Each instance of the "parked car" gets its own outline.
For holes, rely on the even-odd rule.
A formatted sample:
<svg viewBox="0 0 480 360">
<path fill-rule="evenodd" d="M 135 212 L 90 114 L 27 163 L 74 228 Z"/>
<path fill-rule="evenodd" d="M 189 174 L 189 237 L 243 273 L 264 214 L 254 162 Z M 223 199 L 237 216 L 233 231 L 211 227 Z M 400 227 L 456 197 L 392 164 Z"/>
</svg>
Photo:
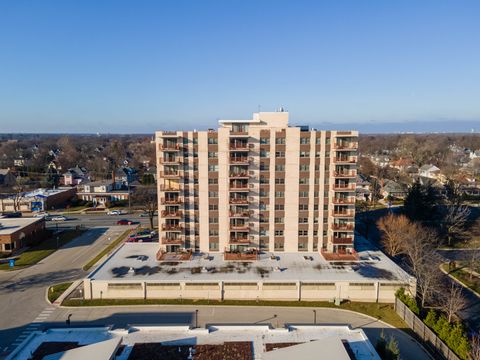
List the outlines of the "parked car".
<svg viewBox="0 0 480 360">
<path fill-rule="evenodd" d="M 49 214 L 48 212 L 39 212 L 37 213 L 36 213 L 32 216 L 35 218 L 45 218 L 50 215 Z"/>
<path fill-rule="evenodd" d="M 144 212 L 139 215 L 141 217 L 149 217 L 149 213 L 148 212 Z M 158 215 L 158 211 L 155 211 L 154 214 L 154 216 L 157 216 Z"/>
<path fill-rule="evenodd" d="M 68 219 L 64 216 L 60 216 L 62 215 L 58 216 L 55 216 L 51 217 L 51 220 L 54 221 L 65 221 Z"/>
<path fill-rule="evenodd" d="M 126 219 L 122 219 L 117 221 L 117 225 L 130 225 L 134 224 L 134 222 L 130 220 Z"/>
<path fill-rule="evenodd" d="M 3 217 L 6 218 L 18 218 L 22 217 L 22 213 L 17 211 L 18 212 L 11 212 L 3 213 Z"/>
<path fill-rule="evenodd" d="M 120 210 L 110 210 L 112 211 L 108 211 L 107 214 L 108 215 L 120 215 L 124 213 Z"/>
</svg>

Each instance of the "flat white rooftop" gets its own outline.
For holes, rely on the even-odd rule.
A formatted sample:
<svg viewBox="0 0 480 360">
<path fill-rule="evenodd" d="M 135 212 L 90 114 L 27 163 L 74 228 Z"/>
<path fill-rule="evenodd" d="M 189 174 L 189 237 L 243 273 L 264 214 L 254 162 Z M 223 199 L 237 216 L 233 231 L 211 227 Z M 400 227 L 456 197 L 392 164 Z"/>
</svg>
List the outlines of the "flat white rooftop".
<svg viewBox="0 0 480 360">
<path fill-rule="evenodd" d="M 43 221 L 43 219 L 39 218 L 24 217 L 18 218 L 0 218 L 0 235 L 10 235 L 18 231 L 27 226 L 39 221 Z"/>
<path fill-rule="evenodd" d="M 407 283 L 411 277 L 379 250 L 368 250 L 367 243 L 359 252 L 360 260 L 356 262 L 328 262 L 318 253 L 261 253 L 258 260 L 253 262 L 225 261 L 222 253 L 194 254 L 191 260 L 183 262 L 175 261 L 157 261 L 155 256 L 160 246 L 156 243 L 125 243 L 118 251 L 107 260 L 95 271 L 88 276 L 92 280 L 102 280 L 113 281 L 118 280 L 141 281 L 165 281 L 212 282 L 227 281 L 242 282 L 261 281 L 294 282 L 298 281 L 307 282 L 335 282 L 339 281 L 356 282 L 376 281 L 398 283 Z M 361 243 L 357 243 L 357 249 L 362 247 Z"/>
<path fill-rule="evenodd" d="M 347 326 L 301 326 L 292 325 L 287 328 L 281 328 L 273 329 L 267 325 L 244 325 L 240 326 L 218 325 L 212 325 L 207 328 L 191 329 L 187 326 L 149 326 L 141 327 L 133 326 L 127 329 L 93 328 L 81 328 L 53 329 L 42 332 L 34 332 L 6 359 L 10 360 L 27 358 L 44 342 L 76 342 L 80 345 L 87 345 L 122 337 L 122 345 L 126 345 L 121 354 L 117 355 L 116 360 L 127 360 L 132 352 L 134 345 L 144 343 L 160 343 L 165 346 L 190 346 L 193 350 L 196 345 L 215 345 L 227 342 L 252 342 L 253 359 L 283 359 L 282 353 L 287 353 L 290 359 L 302 360 L 318 358 L 319 351 L 312 354 L 309 350 L 317 345 L 322 345 L 325 350 L 324 355 L 328 352 L 328 358 L 340 360 L 350 360 L 341 341 L 347 343 L 355 359 L 362 360 L 381 360 L 362 329 L 351 329 Z M 296 344 L 287 351 L 275 350 L 267 351 L 267 343 L 272 349 L 280 348 L 282 343 Z M 280 352 L 274 357 L 275 351 Z"/>
</svg>

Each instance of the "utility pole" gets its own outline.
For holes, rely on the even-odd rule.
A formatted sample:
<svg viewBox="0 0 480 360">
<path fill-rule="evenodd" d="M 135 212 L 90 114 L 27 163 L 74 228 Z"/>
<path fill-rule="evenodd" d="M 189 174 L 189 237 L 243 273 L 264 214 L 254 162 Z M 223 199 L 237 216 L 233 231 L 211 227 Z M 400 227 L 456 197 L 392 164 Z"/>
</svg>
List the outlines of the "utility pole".
<svg viewBox="0 0 480 360">
<path fill-rule="evenodd" d="M 128 212 L 130 215 L 131 211 L 131 200 L 130 187 L 130 183 L 128 180 Z"/>
</svg>

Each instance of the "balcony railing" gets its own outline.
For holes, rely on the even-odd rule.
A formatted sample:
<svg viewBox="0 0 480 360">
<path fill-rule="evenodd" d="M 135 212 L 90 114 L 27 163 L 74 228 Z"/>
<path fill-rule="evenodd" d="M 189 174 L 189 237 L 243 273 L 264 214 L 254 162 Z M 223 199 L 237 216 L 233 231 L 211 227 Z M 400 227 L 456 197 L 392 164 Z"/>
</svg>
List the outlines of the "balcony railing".
<svg viewBox="0 0 480 360">
<path fill-rule="evenodd" d="M 249 203 L 247 198 L 230 198 L 230 204 L 247 204 Z"/>
<path fill-rule="evenodd" d="M 350 247 L 349 251 L 343 250 L 339 250 L 336 252 L 328 252 L 322 249 L 321 252 L 322 256 L 328 261 L 353 261 L 358 260 L 358 255 L 354 249 Z"/>
<path fill-rule="evenodd" d="M 180 184 L 174 186 L 172 185 L 162 185 L 164 184 L 160 185 L 160 191 L 175 192 L 179 192 L 181 191 Z"/>
<path fill-rule="evenodd" d="M 349 245 L 353 243 L 353 237 L 333 237 L 332 239 L 332 243 L 335 245 Z"/>
<path fill-rule="evenodd" d="M 235 251 L 231 251 L 226 249 L 224 253 L 224 260 L 229 261 L 254 261 L 258 259 L 258 254 L 255 250 L 243 252 Z"/>
<path fill-rule="evenodd" d="M 353 231 L 354 229 L 354 224 L 337 224 L 333 223 L 332 225 L 332 229 L 334 230 L 347 231 Z"/>
<path fill-rule="evenodd" d="M 248 144 L 249 143 L 230 143 L 229 146 L 230 150 L 236 150 L 247 151 L 249 149 Z"/>
<path fill-rule="evenodd" d="M 170 137 L 174 136 L 177 137 L 178 135 L 176 131 L 162 131 L 161 134 L 164 137 Z"/>
<path fill-rule="evenodd" d="M 334 177 L 341 178 L 353 178 L 357 176 L 356 170 L 348 170 L 344 171 L 335 171 L 334 173 Z"/>
<path fill-rule="evenodd" d="M 164 231 L 183 231 L 183 226 L 182 226 L 178 224 L 162 224 L 161 228 L 163 232 Z"/>
<path fill-rule="evenodd" d="M 247 224 L 230 224 L 230 230 L 235 231 L 248 231 L 249 229 L 249 225 Z"/>
<path fill-rule="evenodd" d="M 230 237 L 230 244 L 249 244 L 250 242 L 249 238 L 247 237 Z"/>
<path fill-rule="evenodd" d="M 355 203 L 355 198 L 351 197 L 349 198 L 333 198 L 333 203 L 336 204 L 354 205 Z"/>
<path fill-rule="evenodd" d="M 355 183 L 352 183 L 348 184 L 334 184 L 333 187 L 334 190 L 342 191 L 349 190 L 355 190 L 356 186 L 356 184 Z"/>
<path fill-rule="evenodd" d="M 248 191 L 248 184 L 230 184 L 230 190 L 233 191 Z"/>
<path fill-rule="evenodd" d="M 183 203 L 183 199 L 182 197 L 179 197 L 175 198 L 161 198 L 161 204 L 164 205 L 179 205 Z"/>
<path fill-rule="evenodd" d="M 166 143 L 168 144 L 161 144 L 159 145 L 159 149 L 165 151 L 178 151 L 182 149 L 182 145 L 177 143 L 175 144 L 170 144 Z"/>
<path fill-rule="evenodd" d="M 247 172 L 230 172 L 229 175 L 230 178 L 240 178 L 238 179 L 245 178 L 249 178 L 249 176 Z"/>
<path fill-rule="evenodd" d="M 181 170 L 177 170 L 179 171 L 160 171 L 160 177 L 163 178 L 179 178 L 183 176 L 183 171 Z"/>
<path fill-rule="evenodd" d="M 249 163 L 249 158 L 247 157 L 231 157 L 230 159 L 230 163 L 233 164 L 243 164 L 248 165 Z"/>
<path fill-rule="evenodd" d="M 334 163 L 356 163 L 357 161 L 357 157 L 355 156 L 345 156 L 343 157 L 336 157 L 332 160 L 334 160 Z"/>
<path fill-rule="evenodd" d="M 229 214 L 230 217 L 239 218 L 248 218 L 250 215 L 248 211 L 240 212 L 234 212 L 230 211 Z"/>
<path fill-rule="evenodd" d="M 169 158 L 160 158 L 159 161 L 162 164 L 178 164 L 183 163 L 183 157 L 171 157 Z"/>
<path fill-rule="evenodd" d="M 355 214 L 355 212 L 351 210 L 335 210 L 331 212 L 331 215 L 335 217 L 353 217 Z"/>
<path fill-rule="evenodd" d="M 181 211 L 167 211 L 165 210 L 161 212 L 161 216 L 164 218 L 179 218 L 183 217 L 183 212 Z"/>
<path fill-rule="evenodd" d="M 171 238 L 163 237 L 161 238 L 162 244 L 178 244 L 180 245 L 184 243 L 184 241 L 183 237 Z"/>
<path fill-rule="evenodd" d="M 246 130 L 230 130 L 230 136 L 248 136 L 248 131 Z"/>
<path fill-rule="evenodd" d="M 337 150 L 354 150 L 358 148 L 358 142 L 344 142 L 340 143 L 335 143 L 333 144 L 333 148 Z"/>
</svg>

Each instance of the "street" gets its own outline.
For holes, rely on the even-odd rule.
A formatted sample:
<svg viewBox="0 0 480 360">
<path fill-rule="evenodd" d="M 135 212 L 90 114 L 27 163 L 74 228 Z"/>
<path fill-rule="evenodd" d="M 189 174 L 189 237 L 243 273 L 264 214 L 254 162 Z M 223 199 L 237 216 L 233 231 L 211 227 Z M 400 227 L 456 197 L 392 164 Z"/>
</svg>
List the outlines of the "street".
<svg viewBox="0 0 480 360">
<path fill-rule="evenodd" d="M 82 225 L 88 228 L 99 226 L 112 226 L 116 225 L 117 221 L 122 219 L 126 219 L 134 221 L 139 223 L 144 226 L 149 226 L 149 217 L 140 217 L 138 212 L 126 215 L 117 215 L 95 214 L 73 214 L 65 215 L 68 219 L 65 221 L 46 221 L 47 228 L 60 228 L 71 228 Z M 157 217 L 154 217 L 154 227 L 157 223 Z"/>
</svg>

